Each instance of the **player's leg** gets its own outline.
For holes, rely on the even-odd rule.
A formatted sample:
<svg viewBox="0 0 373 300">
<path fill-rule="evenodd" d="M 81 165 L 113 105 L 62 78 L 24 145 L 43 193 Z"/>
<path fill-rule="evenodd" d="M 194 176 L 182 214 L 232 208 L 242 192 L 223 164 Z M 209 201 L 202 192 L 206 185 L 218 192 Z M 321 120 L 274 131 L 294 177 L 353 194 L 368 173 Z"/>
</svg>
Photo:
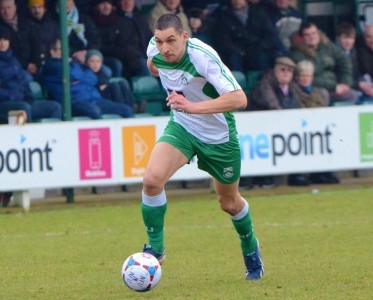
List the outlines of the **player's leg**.
<svg viewBox="0 0 373 300">
<path fill-rule="evenodd" d="M 188 162 L 187 158 L 181 151 L 170 144 L 165 142 L 158 142 L 155 146 L 152 152 L 150 159 L 146 168 L 143 181 L 142 204 L 142 215 L 148 237 L 148 244 L 143 251 L 150 253 L 157 257 L 162 264 L 165 257 L 164 254 L 164 220 L 167 207 L 167 200 L 164 188 L 165 185 L 169 179 L 177 170 Z"/>
<path fill-rule="evenodd" d="M 215 187 L 221 209 L 231 215 L 232 222 L 238 234 L 241 241 L 241 248 L 243 255 L 246 268 L 246 273 L 245 275 L 246 279 L 260 279 L 263 275 L 264 270 L 259 251 L 258 242 L 254 234 L 254 228 L 252 222 L 248 203 L 240 194 L 238 190 L 238 181 L 230 184 L 222 183 L 215 179 L 214 180 Z"/>
</svg>

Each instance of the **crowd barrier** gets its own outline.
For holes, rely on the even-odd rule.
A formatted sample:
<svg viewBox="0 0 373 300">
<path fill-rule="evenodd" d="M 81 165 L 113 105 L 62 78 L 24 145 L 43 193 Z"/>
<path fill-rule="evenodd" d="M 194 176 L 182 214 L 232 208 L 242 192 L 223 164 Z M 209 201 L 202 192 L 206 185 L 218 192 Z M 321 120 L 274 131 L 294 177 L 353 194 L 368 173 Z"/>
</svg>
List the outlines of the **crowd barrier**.
<svg viewBox="0 0 373 300">
<path fill-rule="evenodd" d="M 169 117 L 149 117 L 139 118 L 34 124 L 27 124 L 22 126 L 8 125 L 0 125 L 0 191 L 23 191 L 36 188 L 50 188 L 121 185 L 141 182 L 145 167 L 154 144 L 163 131 Z M 373 105 L 255 112 L 235 112 L 242 157 L 242 176 L 295 173 L 300 172 L 351 170 L 373 168 Z M 172 180 L 191 180 L 209 178 L 208 174 L 198 169 L 196 159 L 173 175 Z"/>
</svg>

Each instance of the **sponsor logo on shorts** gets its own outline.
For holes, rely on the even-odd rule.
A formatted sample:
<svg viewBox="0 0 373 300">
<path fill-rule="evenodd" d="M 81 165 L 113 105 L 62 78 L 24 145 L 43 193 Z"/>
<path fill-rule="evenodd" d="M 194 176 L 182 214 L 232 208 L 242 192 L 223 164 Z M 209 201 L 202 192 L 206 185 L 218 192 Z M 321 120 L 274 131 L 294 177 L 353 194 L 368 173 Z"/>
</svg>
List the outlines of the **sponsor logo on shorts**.
<svg viewBox="0 0 373 300">
<path fill-rule="evenodd" d="M 225 178 L 229 178 L 233 177 L 233 167 L 226 167 L 228 168 L 224 168 L 223 171 L 223 177 Z"/>
</svg>

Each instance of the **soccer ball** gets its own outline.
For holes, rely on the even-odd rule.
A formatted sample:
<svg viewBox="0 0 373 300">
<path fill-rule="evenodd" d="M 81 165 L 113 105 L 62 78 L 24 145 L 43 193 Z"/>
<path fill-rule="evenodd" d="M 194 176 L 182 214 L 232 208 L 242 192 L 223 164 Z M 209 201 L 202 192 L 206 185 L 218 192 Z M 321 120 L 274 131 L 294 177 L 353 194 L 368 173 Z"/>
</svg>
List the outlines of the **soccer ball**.
<svg viewBox="0 0 373 300">
<path fill-rule="evenodd" d="M 159 282 L 161 278 L 162 272 L 161 266 L 158 261 L 153 255 L 146 253 L 139 252 L 131 255 L 125 260 L 121 271 L 123 280 L 126 285 L 131 289 L 138 292 L 144 292 L 149 291 L 155 287 Z"/>
</svg>

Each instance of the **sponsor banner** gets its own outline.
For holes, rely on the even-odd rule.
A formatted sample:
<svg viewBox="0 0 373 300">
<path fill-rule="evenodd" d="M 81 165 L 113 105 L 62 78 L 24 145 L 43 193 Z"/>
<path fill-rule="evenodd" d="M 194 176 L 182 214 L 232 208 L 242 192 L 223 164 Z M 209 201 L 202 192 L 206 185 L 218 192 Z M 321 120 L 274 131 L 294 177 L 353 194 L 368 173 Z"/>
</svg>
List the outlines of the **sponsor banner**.
<svg viewBox="0 0 373 300">
<path fill-rule="evenodd" d="M 111 185 L 141 182 L 144 171 L 154 145 L 162 133 L 168 121 L 168 117 L 154 117 L 140 119 L 100 120 L 94 121 L 33 124 L 22 126 L 0 125 L 0 191 L 39 188 L 71 187 L 101 185 Z M 271 174 L 282 174 L 331 170 L 344 170 L 373 168 L 373 106 L 364 106 L 255 112 L 241 112 L 235 113 L 242 158 L 242 174 L 247 176 Z M 183 180 L 209 178 L 208 174 L 197 168 L 197 159 L 193 160 L 174 174 L 171 180 Z"/>
</svg>

